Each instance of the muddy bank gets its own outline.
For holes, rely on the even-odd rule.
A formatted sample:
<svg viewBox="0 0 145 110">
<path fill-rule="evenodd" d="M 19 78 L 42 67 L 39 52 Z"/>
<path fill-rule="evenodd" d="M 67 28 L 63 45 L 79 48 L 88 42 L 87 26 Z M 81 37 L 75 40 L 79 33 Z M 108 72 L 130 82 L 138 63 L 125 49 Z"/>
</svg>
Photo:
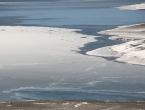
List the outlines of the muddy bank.
<svg viewBox="0 0 145 110">
<path fill-rule="evenodd" d="M 107 110 L 137 110 L 137 109 L 144 110 L 145 108 L 145 102 L 143 101 L 131 101 L 115 102 L 116 101 L 112 102 L 106 101 L 107 102 L 95 101 L 20 101 L 18 102 L 1 102 L 0 105 L 0 110 L 31 110 L 50 110 L 48 109 L 55 110 L 75 110 Z"/>
</svg>

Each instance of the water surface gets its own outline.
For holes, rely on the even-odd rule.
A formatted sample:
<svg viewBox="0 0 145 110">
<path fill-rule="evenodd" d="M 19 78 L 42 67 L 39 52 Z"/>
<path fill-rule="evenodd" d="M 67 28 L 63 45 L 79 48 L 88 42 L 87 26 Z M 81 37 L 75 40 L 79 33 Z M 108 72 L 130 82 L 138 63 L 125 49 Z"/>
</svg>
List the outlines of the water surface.
<svg viewBox="0 0 145 110">
<path fill-rule="evenodd" d="M 144 100 L 145 96 L 145 74 L 145 70 L 144 66 L 134 65 L 115 62 L 100 57 L 96 57 L 84 55 L 86 51 L 92 50 L 96 48 L 115 44 L 121 41 L 112 41 L 107 39 L 108 36 L 97 35 L 97 32 L 108 29 L 113 28 L 119 25 L 127 25 L 145 22 L 145 14 L 144 10 L 133 11 L 125 10 L 121 11 L 114 8 L 118 6 L 139 3 L 143 2 L 143 0 L 136 1 L 136 0 L 125 1 L 121 0 L 113 1 L 103 1 L 81 2 L 67 2 L 63 3 L 57 2 L 50 3 L 46 2 L 38 2 L 12 3 L 0 4 L 0 26 L 33 26 L 56 27 L 63 28 L 82 29 L 81 33 L 89 35 L 103 36 L 95 39 L 98 41 L 85 44 L 76 50 L 69 50 L 68 55 L 58 51 L 54 56 L 48 56 L 39 60 L 41 64 L 34 65 L 30 65 L 26 63 L 22 66 L 22 62 L 27 62 L 22 59 L 19 65 L 13 65 L 17 62 L 2 62 L 4 59 L 0 59 L 0 101 L 21 100 L 33 99 L 38 100 L 59 100 L 57 99 L 66 100 L 132 100 Z M 86 37 L 81 39 L 87 39 Z"/>
</svg>

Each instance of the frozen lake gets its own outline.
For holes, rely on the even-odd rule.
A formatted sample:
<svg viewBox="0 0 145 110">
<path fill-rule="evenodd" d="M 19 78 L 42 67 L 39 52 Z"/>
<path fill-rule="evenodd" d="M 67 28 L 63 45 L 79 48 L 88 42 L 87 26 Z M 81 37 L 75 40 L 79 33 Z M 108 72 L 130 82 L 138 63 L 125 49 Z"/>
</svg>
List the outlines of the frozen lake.
<svg viewBox="0 0 145 110">
<path fill-rule="evenodd" d="M 20 2 L 14 3 L 10 2 L 0 3 L 0 48 L 1 52 L 0 59 L 0 101 L 27 100 L 104 100 L 145 100 L 145 66 L 133 65 L 125 63 L 114 62 L 111 57 L 109 59 L 100 57 L 88 56 L 84 53 L 97 48 L 119 43 L 122 41 L 117 41 L 109 40 L 107 36 L 96 34 L 100 31 L 115 28 L 116 26 L 136 24 L 145 22 L 145 11 L 143 10 L 132 11 L 128 10 L 120 10 L 113 8 L 118 6 L 141 3 L 145 0 L 128 0 L 130 1 L 120 0 L 108 1 L 71 2 L 55 2 L 51 3 L 47 2 Z"/>
</svg>

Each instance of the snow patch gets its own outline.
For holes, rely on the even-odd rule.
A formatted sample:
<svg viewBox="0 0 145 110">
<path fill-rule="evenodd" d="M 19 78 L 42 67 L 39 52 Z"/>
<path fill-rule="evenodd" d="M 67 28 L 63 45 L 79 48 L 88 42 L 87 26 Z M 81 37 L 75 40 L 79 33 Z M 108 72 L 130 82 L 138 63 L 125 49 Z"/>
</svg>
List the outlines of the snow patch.
<svg viewBox="0 0 145 110">
<path fill-rule="evenodd" d="M 85 102 L 80 103 L 75 105 L 74 104 L 75 108 L 77 108 L 82 105 L 87 105 L 89 103 Z"/>
<path fill-rule="evenodd" d="M 106 30 L 99 32 L 98 31 L 99 34 L 108 35 L 114 35 L 108 39 L 117 40 L 118 39 L 127 41 L 128 40 L 132 40 L 139 39 L 137 40 L 145 38 L 144 34 L 145 36 L 145 23 L 141 23 L 143 24 L 138 24 L 123 26 L 118 26 L 118 27 L 114 29 Z"/>
<path fill-rule="evenodd" d="M 71 103 L 66 102 L 68 103 L 63 103 L 63 106 L 69 105 Z"/>
<path fill-rule="evenodd" d="M 37 105 L 41 104 L 39 105 L 51 104 L 49 103 L 32 103 L 35 104 L 39 104 Z"/>
<path fill-rule="evenodd" d="M 128 5 L 127 6 L 115 7 L 121 10 L 144 10 L 145 8 L 145 3 L 141 3 L 141 4 Z"/>
</svg>

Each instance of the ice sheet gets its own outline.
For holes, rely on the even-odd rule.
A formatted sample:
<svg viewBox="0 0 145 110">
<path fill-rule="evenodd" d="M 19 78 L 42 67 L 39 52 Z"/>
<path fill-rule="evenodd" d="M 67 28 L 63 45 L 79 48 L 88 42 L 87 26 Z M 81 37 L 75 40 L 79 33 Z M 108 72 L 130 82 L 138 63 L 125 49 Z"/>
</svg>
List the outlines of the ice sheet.
<svg viewBox="0 0 145 110">
<path fill-rule="evenodd" d="M 0 57 L 1 63 L 4 67 L 4 65 L 9 65 L 13 66 L 18 65 L 45 65 L 47 64 L 48 56 L 49 56 L 50 61 L 56 62 L 57 58 L 59 63 L 62 60 L 58 58 L 63 58 L 67 56 L 73 56 L 75 52 L 73 51 L 78 51 L 78 47 L 82 47 L 85 43 L 90 42 L 96 41 L 94 38 L 98 36 L 85 35 L 78 33 L 74 32 L 77 31 L 82 31 L 78 29 L 54 28 L 48 27 L 35 27 L 15 26 L 16 27 L 8 26 L 1 26 L 0 29 L 0 48 L 1 52 Z M 85 37 L 85 39 L 83 38 L 81 37 Z"/>
</svg>

